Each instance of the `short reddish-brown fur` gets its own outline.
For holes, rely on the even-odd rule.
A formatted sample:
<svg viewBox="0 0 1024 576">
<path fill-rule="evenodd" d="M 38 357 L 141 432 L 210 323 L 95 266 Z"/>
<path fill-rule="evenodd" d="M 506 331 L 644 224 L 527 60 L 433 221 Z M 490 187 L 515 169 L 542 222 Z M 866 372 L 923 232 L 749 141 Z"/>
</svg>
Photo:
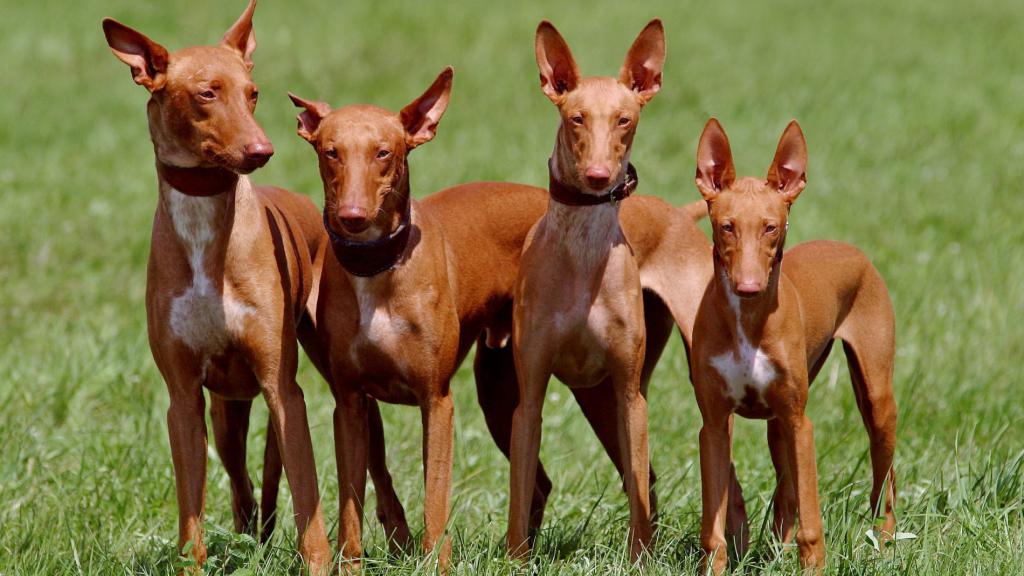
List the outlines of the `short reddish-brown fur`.
<svg viewBox="0 0 1024 576">
<path fill-rule="evenodd" d="M 318 212 L 307 198 L 276 188 L 253 186 L 246 175 L 267 162 L 274 150 L 253 116 L 257 94 L 250 72 L 256 43 L 252 28 L 253 0 L 218 45 L 186 48 L 172 53 L 140 33 L 109 18 L 102 23 L 113 54 L 131 67 L 134 81 L 151 92 L 147 110 L 160 178 L 148 268 L 146 302 L 150 347 L 169 391 L 168 427 L 175 474 L 179 515 L 179 548 L 191 547 L 190 554 L 200 568 L 207 557 L 203 537 L 207 448 L 203 386 L 211 392 L 210 410 L 217 448 L 231 481 L 236 529 L 255 533 L 257 527 L 256 503 L 244 461 L 251 400 L 262 392 L 273 421 L 269 440 L 276 454 L 278 441 L 294 499 L 299 549 L 313 574 L 324 574 L 332 561 L 322 514 L 303 396 L 295 381 L 298 331 L 311 327 L 305 308 L 313 302 L 326 243 Z M 211 189 L 203 174 L 215 174 L 223 189 Z M 171 181 L 195 187 L 194 197 L 174 188 Z"/>
<path fill-rule="evenodd" d="M 766 179 L 736 178 L 728 139 L 716 119 L 706 124 L 698 149 L 697 185 L 709 206 L 715 246 L 714 275 L 700 306 L 694 331 L 692 371 L 695 390 L 704 423 L 700 436 L 703 513 L 701 540 L 709 567 L 718 575 L 727 568 L 725 531 L 726 511 L 735 497 L 728 488 L 731 465 L 731 414 L 768 419 L 768 439 L 778 483 L 774 505 L 774 533 L 785 543 L 795 534 L 802 565 L 820 571 L 825 562 L 812 425 L 805 413 L 808 389 L 826 359 L 834 338 L 844 342 L 856 398 L 869 436 L 873 476 L 871 508 L 883 517 L 880 528 L 885 537 L 891 537 L 895 528 L 895 475 L 892 468 L 897 414 L 892 389 L 895 320 L 885 283 L 864 254 L 852 246 L 830 241 L 807 242 L 782 254 L 790 207 L 805 186 L 807 155 L 803 134 L 795 120 L 785 130 Z M 729 369 L 742 364 L 747 371 L 741 376 Z"/>
</svg>

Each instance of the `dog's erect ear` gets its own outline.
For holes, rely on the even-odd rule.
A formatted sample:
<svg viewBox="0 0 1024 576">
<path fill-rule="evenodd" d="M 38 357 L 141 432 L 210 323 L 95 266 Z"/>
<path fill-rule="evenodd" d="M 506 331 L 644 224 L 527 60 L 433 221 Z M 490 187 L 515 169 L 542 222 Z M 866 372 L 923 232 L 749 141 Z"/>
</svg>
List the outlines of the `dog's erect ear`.
<svg viewBox="0 0 1024 576">
<path fill-rule="evenodd" d="M 151 92 L 163 87 L 169 59 L 168 53 L 166 49 L 143 34 L 111 18 L 105 18 L 102 22 L 104 33 L 110 48 L 116 57 L 131 67 L 132 75 L 135 82 L 145 87 Z"/>
<path fill-rule="evenodd" d="M 252 24 L 252 19 L 256 4 L 256 0 L 250 0 L 248 5 L 239 18 L 224 35 L 222 39 L 222 44 L 229 48 L 238 52 L 242 57 L 243 61 L 248 69 L 252 70 L 254 64 L 252 57 L 257 45 Z"/>
<path fill-rule="evenodd" d="M 731 186 L 735 179 L 735 172 L 730 145 L 726 133 L 716 118 L 710 118 L 706 124 L 703 131 L 698 145 L 697 158 L 696 184 L 704 199 L 710 202 L 723 190 Z"/>
<path fill-rule="evenodd" d="M 806 143 L 802 130 L 797 122 L 794 120 L 789 123 L 780 139 L 774 159 L 769 169 L 767 179 L 769 186 L 779 191 L 788 204 L 792 204 L 804 188 L 806 183 L 807 150 Z"/>
<path fill-rule="evenodd" d="M 450 66 L 443 70 L 428 89 L 419 97 L 400 111 L 400 119 L 406 131 L 406 141 L 410 150 L 433 139 L 436 133 L 437 126 L 449 103 L 454 71 Z"/>
<path fill-rule="evenodd" d="M 324 117 L 326 117 L 331 111 L 330 106 L 323 102 L 303 99 L 289 92 L 288 96 L 296 106 L 304 110 L 297 117 L 298 123 L 297 132 L 300 137 L 312 143 L 314 140 L 314 135 Z"/>
<path fill-rule="evenodd" d="M 642 104 L 646 104 L 661 89 L 662 74 L 666 51 L 664 30 L 660 19 L 654 19 L 648 23 L 635 40 L 627 54 L 626 58 L 620 72 L 620 81 L 636 93 Z"/>
<path fill-rule="evenodd" d="M 580 79 L 579 70 L 566 41 L 552 24 L 545 20 L 540 23 L 536 31 L 535 44 L 535 51 L 543 91 L 556 105 L 560 104 L 565 94 L 575 89 Z"/>
</svg>

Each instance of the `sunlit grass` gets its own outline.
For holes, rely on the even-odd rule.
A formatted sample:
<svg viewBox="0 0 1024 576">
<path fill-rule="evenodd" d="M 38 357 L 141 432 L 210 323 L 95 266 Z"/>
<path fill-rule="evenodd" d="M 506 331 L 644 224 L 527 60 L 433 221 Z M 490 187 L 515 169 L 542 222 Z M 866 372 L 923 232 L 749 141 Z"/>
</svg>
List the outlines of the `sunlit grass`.
<svg viewBox="0 0 1024 576">
<path fill-rule="evenodd" d="M 1024 71 L 1020 57 L 1024 5 L 1019 2 L 732 2 L 560 3 L 304 2 L 262 1 L 257 12 L 256 78 L 263 93 L 258 114 L 278 154 L 254 179 L 299 190 L 322 202 L 314 156 L 294 132 L 294 111 L 284 92 L 341 104 L 370 101 L 396 110 L 419 94 L 446 64 L 457 68 L 452 103 L 435 141 L 412 155 L 412 187 L 418 196 L 463 181 L 493 179 L 543 184 L 557 116 L 539 90 L 532 46 L 535 23 L 550 17 L 565 34 L 585 73 L 615 74 L 632 39 L 651 16 L 664 18 L 669 48 L 663 89 L 644 112 L 633 153 L 646 192 L 680 204 L 698 198 L 693 182 L 695 144 L 705 118 L 716 114 L 728 130 L 741 174 L 764 173 L 786 121 L 799 118 L 810 144 L 809 185 L 793 211 L 789 242 L 826 237 L 855 243 L 870 255 L 889 283 L 898 315 L 898 350 L 895 383 L 900 419 L 897 455 L 899 529 L 918 536 L 876 552 L 869 538 L 867 442 L 840 354 L 823 370 L 811 393 L 830 574 L 1020 574 L 1024 535 L 1024 420 L 1019 359 L 1024 355 L 1024 203 L 1020 198 L 1024 169 Z M 167 574 L 175 571 L 176 504 L 165 426 L 166 392 L 148 351 L 143 300 L 146 257 L 157 186 L 144 112 L 145 93 L 106 49 L 98 21 L 110 14 L 173 48 L 217 39 L 243 8 L 238 2 L 91 0 L 83 2 L 5 2 L 0 20 L 3 96 L 0 100 L 0 534 L 0 574 Z M 554 383 L 546 405 L 542 457 L 556 484 L 534 563 L 537 574 L 631 573 L 624 545 L 628 514 L 618 479 L 565 388 Z M 680 344 L 671 343 L 651 386 L 651 446 L 662 510 L 657 545 L 644 574 L 696 573 L 699 556 L 698 417 Z M 468 366 L 456 378 L 457 442 L 452 522 L 454 574 L 509 573 L 517 568 L 503 556 L 509 467 L 485 432 Z M 211 574 L 297 574 L 294 524 L 286 519 L 268 547 L 231 533 L 228 480 L 211 449 L 207 519 Z M 794 552 L 779 555 L 766 527 L 774 479 L 761 422 L 738 422 L 734 449 L 753 529 L 753 550 L 736 568 L 747 573 L 797 572 Z M 420 417 L 414 409 L 384 407 L 391 467 L 414 529 L 421 529 Z M 298 377 L 306 392 L 326 513 L 332 535 L 337 516 L 330 394 L 306 362 Z M 377 520 L 366 514 L 368 573 L 429 574 L 433 565 L 421 554 L 390 558 Z M 254 412 L 250 469 L 258 479 L 267 414 L 261 405 Z"/>
</svg>

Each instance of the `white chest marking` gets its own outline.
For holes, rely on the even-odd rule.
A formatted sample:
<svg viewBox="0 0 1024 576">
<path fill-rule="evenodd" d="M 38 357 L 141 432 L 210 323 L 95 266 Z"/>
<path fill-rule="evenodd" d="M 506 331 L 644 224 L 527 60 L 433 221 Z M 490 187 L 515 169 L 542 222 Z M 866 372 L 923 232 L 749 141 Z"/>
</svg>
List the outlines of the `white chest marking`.
<svg viewBox="0 0 1024 576">
<path fill-rule="evenodd" d="M 751 388 L 757 393 L 759 401 L 763 402 L 763 393 L 777 377 L 777 372 L 767 355 L 759 348 L 752 346 L 743 330 L 740 320 L 740 306 L 739 299 L 730 289 L 726 288 L 728 300 L 736 317 L 737 327 L 737 348 L 722 353 L 711 358 L 711 365 L 728 385 L 727 393 L 737 404 L 742 402 L 747 394 L 747 389 Z"/>
<path fill-rule="evenodd" d="M 186 250 L 192 275 L 191 285 L 172 301 L 170 322 L 173 334 L 193 350 L 203 353 L 205 357 L 223 352 L 228 345 L 230 336 L 242 331 L 246 317 L 255 312 L 252 307 L 232 297 L 229 287 L 225 286 L 223 295 L 218 292 L 208 275 L 204 266 L 205 259 L 216 237 L 219 198 L 213 197 L 192 197 L 173 190 L 168 194 L 170 213 L 174 229 Z"/>
</svg>

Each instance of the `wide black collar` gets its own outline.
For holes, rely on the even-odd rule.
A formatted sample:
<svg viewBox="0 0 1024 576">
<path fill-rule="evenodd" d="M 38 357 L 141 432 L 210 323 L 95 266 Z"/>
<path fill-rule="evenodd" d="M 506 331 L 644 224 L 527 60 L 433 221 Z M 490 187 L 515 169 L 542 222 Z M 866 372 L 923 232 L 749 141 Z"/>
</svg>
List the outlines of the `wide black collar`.
<svg viewBox="0 0 1024 576">
<path fill-rule="evenodd" d="M 402 257 L 408 243 L 411 229 L 411 198 L 406 197 L 405 204 L 398 227 L 392 232 L 372 241 L 362 242 L 350 240 L 334 231 L 331 227 L 326 210 L 324 214 L 324 222 L 334 254 L 344 269 L 355 276 L 364 277 L 371 277 L 394 268 Z"/>
<path fill-rule="evenodd" d="M 549 192 L 552 199 L 561 204 L 571 206 L 592 206 L 604 204 L 615 205 L 627 198 L 635 191 L 638 184 L 638 177 L 635 167 L 629 162 L 623 181 L 606 193 L 598 195 L 586 193 L 574 186 L 569 185 L 557 179 L 555 175 L 554 165 L 555 159 L 551 158 L 549 162 Z"/>
<path fill-rule="evenodd" d="M 158 160 L 156 164 L 159 177 L 175 190 L 189 196 L 200 197 L 207 197 L 216 195 L 235 189 L 239 178 L 238 174 L 226 169 L 218 167 L 205 168 L 201 167 L 185 168 L 168 165 Z"/>
</svg>

